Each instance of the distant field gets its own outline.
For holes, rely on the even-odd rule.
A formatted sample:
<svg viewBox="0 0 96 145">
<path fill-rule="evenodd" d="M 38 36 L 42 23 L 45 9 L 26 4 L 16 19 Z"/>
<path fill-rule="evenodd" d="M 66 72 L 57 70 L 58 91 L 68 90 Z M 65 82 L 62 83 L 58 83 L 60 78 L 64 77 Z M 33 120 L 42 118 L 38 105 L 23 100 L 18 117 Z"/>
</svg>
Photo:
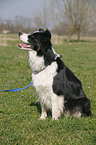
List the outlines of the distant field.
<svg viewBox="0 0 96 145">
<path fill-rule="evenodd" d="M 65 63 L 75 74 L 81 81 L 83 85 L 83 88 L 87 96 L 91 101 L 93 117 L 89 118 L 87 117 L 77 118 L 65 116 L 61 119 L 57 121 L 52 121 L 51 116 L 50 116 L 44 121 L 37 121 L 40 116 L 40 107 L 38 103 L 36 103 L 36 94 L 35 90 L 32 86 L 20 92 L 8 93 L 0 92 L 0 145 L 22 145 L 40 145 L 38 144 L 51 145 L 55 144 L 58 145 L 95 145 L 96 143 L 96 37 L 81 37 L 81 41 L 78 43 L 76 37 L 73 37 L 70 43 L 67 43 L 66 37 L 58 36 L 52 36 L 52 40 L 54 49 L 60 54 L 62 54 L 62 59 Z M 5 36 L 0 35 L 0 89 L 6 89 L 19 88 L 23 87 L 27 85 L 31 82 L 31 70 L 29 66 L 28 59 L 28 51 L 23 51 L 18 49 L 17 46 L 19 42 L 17 35 L 9 35 L 9 34 Z"/>
<path fill-rule="evenodd" d="M 5 40 L 9 41 L 8 40 L 14 41 L 18 40 L 18 34 L 0 34 L 0 45 L 4 45 Z M 64 36 L 52 35 L 52 43 L 55 44 L 63 44 L 67 42 L 67 36 Z M 88 36 L 90 37 L 86 36 L 82 36 L 80 37 L 81 41 L 82 42 L 86 42 L 84 41 L 89 42 L 91 42 L 96 41 L 96 37 L 94 37 Z M 77 36 L 72 36 L 71 41 L 72 42 L 77 42 Z"/>
</svg>

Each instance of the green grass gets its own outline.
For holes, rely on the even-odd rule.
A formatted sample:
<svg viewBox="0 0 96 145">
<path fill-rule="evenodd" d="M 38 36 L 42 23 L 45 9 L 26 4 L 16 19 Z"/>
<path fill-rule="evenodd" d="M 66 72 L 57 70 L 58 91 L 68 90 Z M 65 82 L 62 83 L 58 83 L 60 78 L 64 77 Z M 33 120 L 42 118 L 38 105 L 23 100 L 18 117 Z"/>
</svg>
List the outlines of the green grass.
<svg viewBox="0 0 96 145">
<path fill-rule="evenodd" d="M 96 40 L 88 40 L 82 41 L 78 43 L 74 40 L 69 44 L 64 41 L 65 43 L 61 45 L 54 45 L 54 49 L 63 56 L 62 59 L 65 63 L 75 74 L 81 81 L 83 85 L 83 88 L 87 96 L 91 101 L 92 110 L 93 116 L 89 118 L 87 117 L 77 118 L 65 116 L 61 119 L 57 121 L 52 121 L 50 116 L 44 121 L 37 121 L 40 116 L 40 106 L 36 103 L 35 105 L 36 98 L 35 100 L 36 94 L 35 90 L 32 86 L 20 92 L 9 93 L 5 92 L 0 92 L 0 145 L 24 145 L 43 144 L 70 145 L 96 145 Z M 27 85 L 31 82 L 31 70 L 29 66 L 28 59 L 28 52 L 24 51 L 18 49 L 17 47 L 19 40 L 13 41 L 8 40 L 8 46 L 0 46 L 0 89 L 7 89 L 18 88 L 23 87 Z"/>
</svg>

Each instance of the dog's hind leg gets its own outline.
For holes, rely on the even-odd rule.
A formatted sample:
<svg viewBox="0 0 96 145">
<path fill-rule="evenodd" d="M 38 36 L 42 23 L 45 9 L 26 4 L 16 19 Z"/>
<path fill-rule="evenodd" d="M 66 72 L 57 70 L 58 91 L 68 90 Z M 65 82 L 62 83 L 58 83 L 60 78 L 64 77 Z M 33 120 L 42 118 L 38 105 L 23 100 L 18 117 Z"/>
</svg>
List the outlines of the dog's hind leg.
<svg viewBox="0 0 96 145">
<path fill-rule="evenodd" d="M 47 116 L 47 112 L 45 107 L 42 103 L 41 107 L 42 111 L 41 118 L 40 116 L 39 120 L 45 120 Z"/>
</svg>

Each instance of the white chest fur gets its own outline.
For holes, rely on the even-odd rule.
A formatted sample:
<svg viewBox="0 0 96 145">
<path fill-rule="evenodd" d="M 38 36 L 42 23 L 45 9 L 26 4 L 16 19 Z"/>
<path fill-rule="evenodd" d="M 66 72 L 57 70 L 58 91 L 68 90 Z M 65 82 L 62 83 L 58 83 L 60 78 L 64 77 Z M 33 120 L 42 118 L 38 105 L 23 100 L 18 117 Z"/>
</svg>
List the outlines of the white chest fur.
<svg viewBox="0 0 96 145">
<path fill-rule="evenodd" d="M 52 87 L 53 81 L 53 77 L 57 74 L 56 70 L 57 68 L 57 64 L 58 63 L 54 62 L 52 64 L 47 67 L 42 71 L 37 74 L 34 74 L 33 72 L 32 77 L 33 85 L 36 89 L 37 93 L 39 96 L 39 100 L 41 103 L 42 104 L 46 105 L 46 107 L 51 109 L 52 107 L 51 98 L 54 93 L 53 92 Z"/>
<path fill-rule="evenodd" d="M 33 51 L 29 51 L 29 63 L 32 69 L 32 71 L 37 73 L 38 72 L 44 69 L 45 67 L 44 62 L 44 58 L 43 57 L 39 57 L 37 56 L 37 52 L 32 50 Z"/>
</svg>

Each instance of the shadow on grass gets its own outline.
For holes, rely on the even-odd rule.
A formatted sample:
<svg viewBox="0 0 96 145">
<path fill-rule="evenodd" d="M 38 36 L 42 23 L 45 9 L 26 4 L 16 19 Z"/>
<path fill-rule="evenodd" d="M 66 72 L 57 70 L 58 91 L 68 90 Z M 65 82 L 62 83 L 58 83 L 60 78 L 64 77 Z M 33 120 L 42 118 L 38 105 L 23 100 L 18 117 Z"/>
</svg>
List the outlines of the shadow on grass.
<svg viewBox="0 0 96 145">
<path fill-rule="evenodd" d="M 31 101 L 30 106 L 36 106 L 37 109 L 40 114 L 41 114 L 41 107 L 40 103 L 36 102 L 37 103 L 32 102 Z M 52 114 L 50 110 L 47 110 L 47 115 L 52 117 Z"/>
<path fill-rule="evenodd" d="M 85 42 L 90 42 L 87 40 L 79 40 L 81 41 L 75 40 L 70 40 L 70 42 L 74 42 L 79 43 L 80 42 L 84 43 Z"/>
<path fill-rule="evenodd" d="M 3 111 L 0 111 L 0 114 L 4 114 Z"/>
<path fill-rule="evenodd" d="M 36 102 L 37 103 L 32 102 L 31 101 L 30 106 L 36 106 L 37 109 L 40 114 L 41 112 L 41 108 L 40 103 Z"/>
</svg>

